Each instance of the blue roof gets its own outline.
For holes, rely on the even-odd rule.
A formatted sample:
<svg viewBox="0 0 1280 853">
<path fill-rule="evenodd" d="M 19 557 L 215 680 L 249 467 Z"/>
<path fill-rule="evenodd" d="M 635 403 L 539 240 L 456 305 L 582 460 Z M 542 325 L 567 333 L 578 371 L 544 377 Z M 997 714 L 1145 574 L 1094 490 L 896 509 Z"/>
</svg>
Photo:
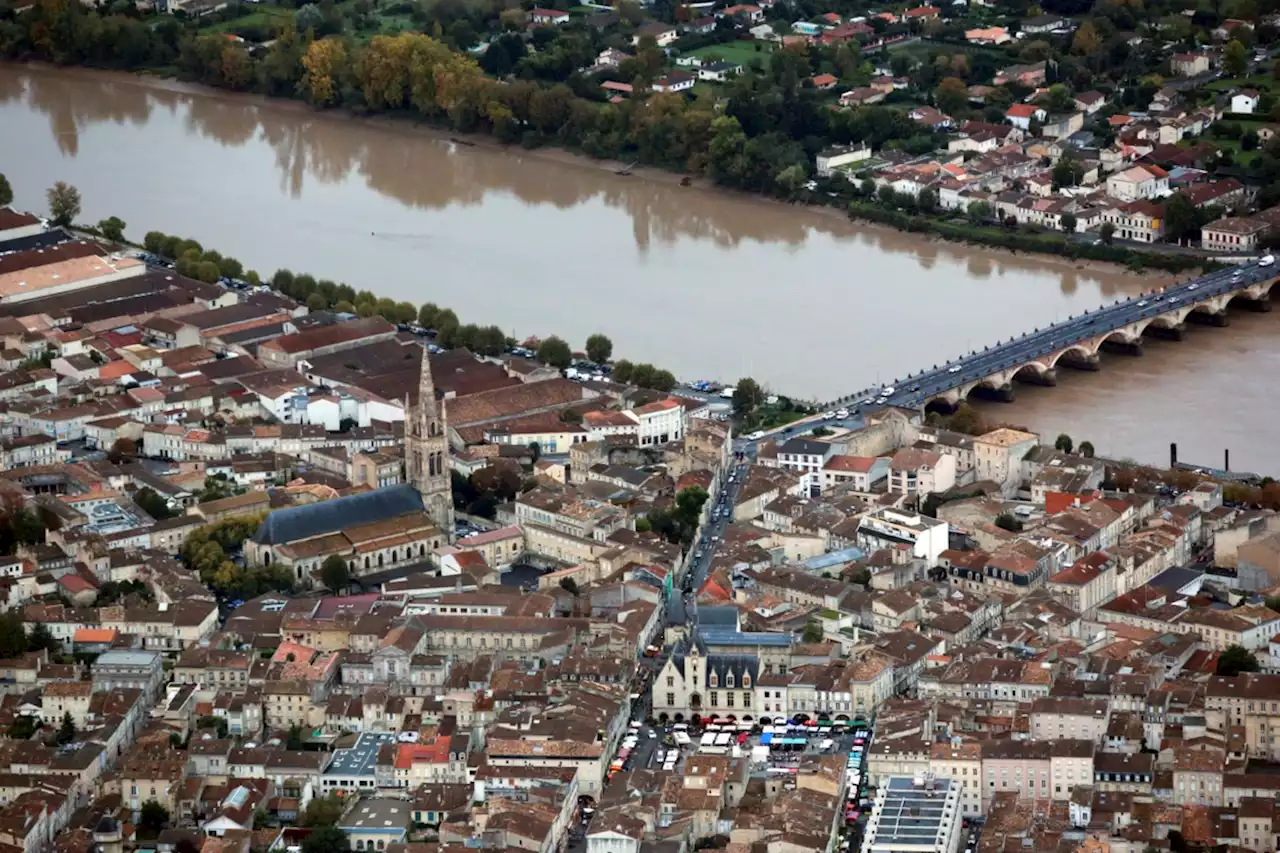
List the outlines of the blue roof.
<svg viewBox="0 0 1280 853">
<path fill-rule="evenodd" d="M 277 510 L 267 514 L 252 540 L 260 545 L 280 545 L 299 540 L 341 531 L 351 527 L 387 519 L 422 510 L 423 505 L 417 489 L 408 483 L 337 498 L 332 500 Z"/>
<path fill-rule="evenodd" d="M 837 565 L 854 562 L 863 559 L 866 555 L 861 549 L 850 547 L 814 557 L 806 560 L 801 564 L 803 568 L 811 570 L 822 570 Z"/>
<path fill-rule="evenodd" d="M 739 626 L 739 612 L 737 608 L 726 606 L 712 606 L 699 607 L 699 625 L 708 628 L 728 628 L 736 630 Z"/>
<path fill-rule="evenodd" d="M 747 646 L 751 645 L 766 646 L 790 646 L 792 642 L 791 634 L 768 632 L 743 632 L 730 629 L 712 627 L 698 629 L 699 636 L 707 646 Z"/>
</svg>

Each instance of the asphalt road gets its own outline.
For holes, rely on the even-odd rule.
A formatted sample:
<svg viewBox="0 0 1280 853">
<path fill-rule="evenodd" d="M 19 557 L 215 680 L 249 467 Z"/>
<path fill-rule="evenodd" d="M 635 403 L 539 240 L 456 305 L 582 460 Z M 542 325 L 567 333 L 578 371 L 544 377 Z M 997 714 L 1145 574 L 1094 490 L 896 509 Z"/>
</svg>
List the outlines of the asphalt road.
<svg viewBox="0 0 1280 853">
<path fill-rule="evenodd" d="M 1008 368 L 1058 351 L 1087 339 L 1116 330 L 1134 322 L 1272 279 L 1279 273 L 1276 265 L 1261 267 L 1256 262 L 1245 266 L 1219 271 L 1182 284 L 1170 285 L 1162 292 L 1136 296 L 1001 343 L 929 370 L 887 383 L 894 391 L 887 395 L 866 391 L 844 398 L 841 403 L 849 408 L 852 416 L 888 405 L 919 408 L 930 398 Z M 806 432 L 822 423 L 811 421 L 804 424 Z"/>
</svg>

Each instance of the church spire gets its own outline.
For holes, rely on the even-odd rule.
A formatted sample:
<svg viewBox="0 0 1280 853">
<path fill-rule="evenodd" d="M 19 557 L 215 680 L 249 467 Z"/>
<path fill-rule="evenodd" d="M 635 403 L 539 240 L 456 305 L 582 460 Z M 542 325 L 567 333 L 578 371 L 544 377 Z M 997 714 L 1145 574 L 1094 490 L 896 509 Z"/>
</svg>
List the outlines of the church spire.
<svg viewBox="0 0 1280 853">
<path fill-rule="evenodd" d="M 406 414 L 407 428 L 405 438 L 407 467 L 411 484 L 418 490 L 425 510 L 447 539 L 452 542 L 454 534 L 454 517 L 449 460 L 448 433 L 442 401 L 437 400 L 428 352 L 424 346 L 422 354 L 417 403 Z"/>
</svg>

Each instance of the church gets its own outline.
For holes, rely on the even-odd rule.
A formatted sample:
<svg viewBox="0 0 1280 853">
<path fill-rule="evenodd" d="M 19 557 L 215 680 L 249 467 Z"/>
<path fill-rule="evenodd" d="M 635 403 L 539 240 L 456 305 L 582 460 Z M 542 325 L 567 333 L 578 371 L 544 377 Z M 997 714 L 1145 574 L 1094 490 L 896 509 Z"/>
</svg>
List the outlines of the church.
<svg viewBox="0 0 1280 853">
<path fill-rule="evenodd" d="M 442 404 L 437 398 L 426 348 L 423 349 L 417 401 L 406 412 L 405 449 L 407 483 L 271 512 L 245 544 L 245 559 L 252 566 L 280 564 L 289 567 L 297 581 L 305 586 L 328 558 L 337 554 L 347 561 L 352 577 L 360 577 L 425 562 L 433 550 L 452 541 L 455 528 L 446 422 Z"/>
</svg>

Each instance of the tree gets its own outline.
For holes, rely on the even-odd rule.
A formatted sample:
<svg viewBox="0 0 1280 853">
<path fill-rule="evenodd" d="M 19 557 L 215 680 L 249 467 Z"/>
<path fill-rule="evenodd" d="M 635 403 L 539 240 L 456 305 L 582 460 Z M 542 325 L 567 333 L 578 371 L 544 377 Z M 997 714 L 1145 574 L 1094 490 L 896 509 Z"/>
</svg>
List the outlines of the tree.
<svg viewBox="0 0 1280 853">
<path fill-rule="evenodd" d="M 733 407 L 735 414 L 740 417 L 748 415 L 761 405 L 765 399 L 764 391 L 754 379 L 748 377 L 740 380 L 735 387 L 733 397 Z"/>
<path fill-rule="evenodd" d="M 322 825 L 317 827 L 301 842 L 302 853 L 349 853 L 350 847 L 346 834 L 337 825 Z"/>
<path fill-rule="evenodd" d="M 1085 167 L 1069 155 L 1061 157 L 1052 169 L 1052 179 L 1055 186 L 1060 187 L 1072 187 L 1077 186 L 1083 177 Z"/>
<path fill-rule="evenodd" d="M 935 90 L 935 102 L 940 110 L 947 113 L 954 113 L 962 109 L 967 105 L 968 99 L 967 87 L 963 80 L 953 76 L 949 76 L 942 79 Z"/>
<path fill-rule="evenodd" d="M 1259 664 L 1253 653 L 1243 646 L 1234 644 L 1227 647 L 1219 657 L 1216 668 L 1216 674 L 1220 676 L 1233 676 L 1247 672 L 1258 672 L 1260 668 Z"/>
<path fill-rule="evenodd" d="M 144 487 L 134 492 L 134 502 L 150 516 L 157 521 L 168 519 L 175 515 L 174 511 L 169 507 L 168 502 L 150 487 Z"/>
<path fill-rule="evenodd" d="M 1055 441 L 1055 449 L 1062 451 L 1066 453 L 1071 453 L 1074 445 L 1070 436 L 1064 433 L 1059 435 Z"/>
<path fill-rule="evenodd" d="M 634 367 L 633 363 L 625 359 L 620 359 L 613 365 L 612 377 L 614 381 L 625 384 L 631 381 L 633 375 Z"/>
<path fill-rule="evenodd" d="M 1248 51 L 1240 41 L 1233 39 L 1227 45 L 1223 53 L 1222 66 L 1225 74 L 1229 77 L 1240 77 L 1246 73 L 1248 66 Z"/>
<path fill-rule="evenodd" d="M 301 817 L 301 824 L 305 827 L 335 826 L 342 817 L 344 810 L 344 801 L 334 794 L 323 797 L 313 797 Z"/>
<path fill-rule="evenodd" d="M 124 240 L 124 231 L 127 225 L 122 219 L 112 216 L 100 221 L 98 225 L 98 229 L 105 238 L 114 242 L 120 242 Z"/>
<path fill-rule="evenodd" d="M 1011 532 L 1017 532 L 1022 529 L 1022 525 L 1012 513 L 1005 512 L 999 514 L 994 521 L 997 526 L 1002 528 Z"/>
<path fill-rule="evenodd" d="M 351 574 L 347 563 L 341 556 L 334 554 L 326 558 L 321 567 L 320 573 L 321 579 L 327 589 L 338 592 L 346 588 L 351 583 Z"/>
<path fill-rule="evenodd" d="M 822 642 L 825 637 L 825 633 L 821 624 L 816 621 L 808 621 L 803 629 L 802 640 L 805 643 L 815 643 Z"/>
<path fill-rule="evenodd" d="M 1102 225 L 1100 232 L 1100 237 L 1104 244 L 1111 245 L 1114 239 L 1115 227 L 1113 223 L 1107 222 Z"/>
<path fill-rule="evenodd" d="M 1061 218 L 1061 223 L 1063 231 L 1067 233 L 1074 233 L 1078 223 L 1077 217 L 1073 214 L 1069 213 L 1064 213 Z"/>
<path fill-rule="evenodd" d="M 14 196 L 11 185 L 5 175 L 0 172 L 0 207 L 8 206 L 13 203 Z"/>
<path fill-rule="evenodd" d="M 81 197 L 79 191 L 73 186 L 62 181 L 57 181 L 54 186 L 48 189 L 46 195 L 53 224 L 60 226 L 70 226 L 81 211 Z"/>
<path fill-rule="evenodd" d="M 25 740 L 30 739 L 39 728 L 36 718 L 29 716 L 19 716 L 14 719 L 7 732 L 9 738 L 16 740 Z"/>
<path fill-rule="evenodd" d="M 60 746 L 71 743 L 75 738 L 77 731 L 74 721 L 69 712 L 64 712 L 59 730 L 56 737 L 56 743 Z"/>
<path fill-rule="evenodd" d="M 108 460 L 115 464 L 119 464 L 124 458 L 135 456 L 137 451 L 136 443 L 131 438 L 123 437 L 114 442 L 111 448 L 108 452 Z"/>
<path fill-rule="evenodd" d="M 1174 193 L 1165 202 L 1165 233 L 1170 240 L 1179 243 L 1188 238 L 1193 238 L 1199 234 L 1200 228 L 1206 221 L 1202 213 L 1184 193 Z"/>
<path fill-rule="evenodd" d="M 299 90 L 308 102 L 316 106 L 330 106 L 338 100 L 338 88 L 337 81 L 346 59 L 346 52 L 341 38 L 330 37 L 311 42 L 302 58 L 302 65 L 305 70 L 299 85 Z M 298 11 L 299 19 L 309 10 L 314 10 L 319 13 L 315 6 L 309 4 Z"/>
<path fill-rule="evenodd" d="M 560 587 L 571 595 L 576 597 L 579 593 L 579 588 L 576 582 L 573 578 L 565 577 L 559 583 Z"/>
<path fill-rule="evenodd" d="M 37 621 L 33 626 L 28 639 L 28 650 L 33 651 L 45 650 L 51 653 L 60 652 L 62 647 L 60 642 L 54 637 L 46 623 Z"/>
<path fill-rule="evenodd" d="M 1092 56 L 1098 52 L 1101 42 L 1097 30 L 1092 22 L 1085 20 L 1077 30 L 1073 39 L 1071 48 L 1072 52 L 1078 55 L 1087 57 Z"/>
<path fill-rule="evenodd" d="M 611 339 L 603 334 L 596 333 L 587 338 L 585 349 L 588 359 L 598 364 L 603 364 L 608 362 L 612 354 L 613 346 Z"/>
<path fill-rule="evenodd" d="M 169 822 L 170 816 L 166 808 L 156 800 L 150 798 L 141 805 L 139 826 L 152 835 L 158 834 Z"/>
<path fill-rule="evenodd" d="M 566 369 L 572 361 L 572 352 L 568 344 L 562 339 L 553 335 L 539 343 L 536 352 L 536 357 L 539 361 L 559 369 Z"/>
<path fill-rule="evenodd" d="M 1086 440 L 1081 442 L 1078 448 L 1079 454 L 1086 458 L 1093 458 L 1095 454 L 1095 449 L 1093 444 L 1090 441 Z"/>
</svg>

